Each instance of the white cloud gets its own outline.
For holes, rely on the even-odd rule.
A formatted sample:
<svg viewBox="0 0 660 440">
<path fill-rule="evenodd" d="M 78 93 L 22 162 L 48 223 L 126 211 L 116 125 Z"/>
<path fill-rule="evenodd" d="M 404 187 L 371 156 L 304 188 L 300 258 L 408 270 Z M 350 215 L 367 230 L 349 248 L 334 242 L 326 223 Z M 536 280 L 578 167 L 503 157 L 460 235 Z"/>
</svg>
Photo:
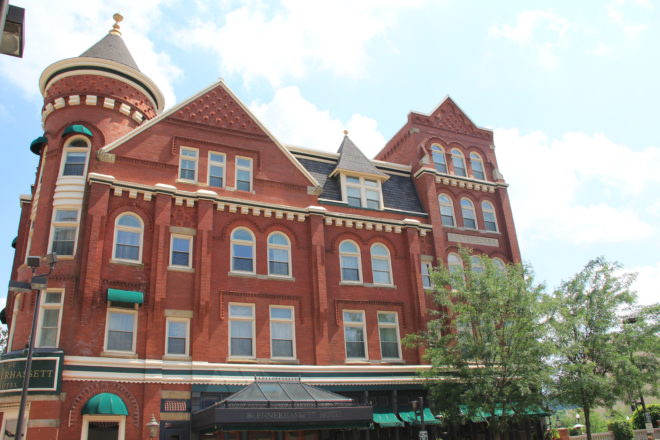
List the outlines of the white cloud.
<svg viewBox="0 0 660 440">
<path fill-rule="evenodd" d="M 283 143 L 333 152 L 337 151 L 341 142 L 344 128 L 349 130 L 349 136 L 360 149 L 369 157 L 373 157 L 385 145 L 385 139 L 379 131 L 375 120 L 359 114 L 353 114 L 349 120 L 341 121 L 332 117 L 328 111 L 319 109 L 303 97 L 297 87 L 287 87 L 276 91 L 272 101 L 265 103 L 251 103 L 250 108 L 263 124 Z"/>
<path fill-rule="evenodd" d="M 660 220 L 643 212 L 652 193 L 650 189 L 660 184 L 660 177 L 656 171 L 660 165 L 660 148 L 648 148 L 642 151 L 634 151 L 625 146 L 614 143 L 601 134 L 566 133 L 561 139 L 550 139 L 542 132 L 521 135 L 517 130 L 495 130 L 499 165 L 511 187 L 510 192 L 519 236 L 534 241 L 560 240 L 572 243 L 618 243 L 646 239 L 658 234 L 657 225 Z"/>
<path fill-rule="evenodd" d="M 156 52 L 148 36 L 150 31 L 159 25 L 160 9 L 165 0 L 157 0 L 146 2 L 137 2 L 129 0 L 114 1 L 110 4 L 101 0 L 75 0 L 54 3 L 48 0 L 30 1 L 26 8 L 26 40 L 24 57 L 20 59 L 9 57 L 0 57 L 0 74 L 22 89 L 28 97 L 38 97 L 38 78 L 45 67 L 56 61 L 77 56 L 105 36 L 113 24 L 112 15 L 119 10 L 126 19 L 120 24 L 124 39 L 142 71 L 156 82 L 170 106 L 175 100 L 172 82 L 180 75 L 180 71 L 165 54 Z"/>
<path fill-rule="evenodd" d="M 559 63 L 557 50 L 567 44 L 567 34 L 572 25 L 568 20 L 553 12 L 537 10 L 519 12 L 516 17 L 516 24 L 512 26 L 507 24 L 499 26 L 494 24 L 489 31 L 490 36 L 508 39 L 523 47 L 529 48 L 536 52 L 537 62 L 547 69 L 555 69 Z"/>
<path fill-rule="evenodd" d="M 425 0 L 364 0 L 357 2 L 346 0 L 337 0 L 332 2 L 303 0 L 283 0 L 275 9 L 270 2 L 245 1 L 240 7 L 224 12 L 225 24 L 219 25 L 211 19 L 193 19 L 188 28 L 175 33 L 173 41 L 182 47 L 197 46 L 210 50 L 217 58 L 221 74 L 240 74 L 247 83 L 256 78 L 264 78 L 274 86 L 279 86 L 285 78 L 302 78 L 311 69 L 328 70 L 337 75 L 355 77 L 362 75 L 369 58 L 367 48 L 369 42 L 395 23 L 396 12 L 415 7 Z"/>
<path fill-rule="evenodd" d="M 636 267 L 626 270 L 630 272 L 637 272 L 638 276 L 636 282 L 632 285 L 633 289 L 637 291 L 638 295 L 638 302 L 642 304 L 652 304 L 660 301 L 660 260 L 653 265 Z"/>
<path fill-rule="evenodd" d="M 648 28 L 647 24 L 639 23 L 632 23 L 630 19 L 628 19 L 624 13 L 624 8 L 628 13 L 630 2 L 626 0 L 613 0 L 606 5 L 606 11 L 611 20 L 621 28 L 626 36 L 633 38 L 637 36 Z M 647 10 L 653 6 L 649 0 L 635 0 L 633 3 L 637 6 Z"/>
</svg>

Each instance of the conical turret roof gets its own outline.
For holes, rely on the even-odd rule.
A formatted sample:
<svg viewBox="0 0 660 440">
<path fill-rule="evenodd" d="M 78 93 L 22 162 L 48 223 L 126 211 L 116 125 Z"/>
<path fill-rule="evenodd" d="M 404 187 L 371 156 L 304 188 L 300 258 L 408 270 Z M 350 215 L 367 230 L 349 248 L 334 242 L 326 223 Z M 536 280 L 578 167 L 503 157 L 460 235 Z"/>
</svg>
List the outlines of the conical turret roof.
<svg viewBox="0 0 660 440">
<path fill-rule="evenodd" d="M 97 58 L 117 62 L 136 70 L 140 71 L 138 66 L 120 35 L 116 34 L 111 31 L 99 41 L 80 55 L 80 57 L 84 57 Z"/>
</svg>

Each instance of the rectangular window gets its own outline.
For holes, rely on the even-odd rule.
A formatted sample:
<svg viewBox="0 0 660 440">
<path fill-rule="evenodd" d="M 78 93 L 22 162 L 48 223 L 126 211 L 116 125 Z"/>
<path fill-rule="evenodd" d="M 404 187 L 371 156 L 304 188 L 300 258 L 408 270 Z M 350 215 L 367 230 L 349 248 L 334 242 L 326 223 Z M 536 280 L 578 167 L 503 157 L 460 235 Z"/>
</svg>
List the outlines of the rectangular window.
<svg viewBox="0 0 660 440">
<path fill-rule="evenodd" d="M 40 314 L 38 320 L 38 347 L 58 347 L 59 343 L 59 337 L 63 299 L 64 291 L 52 291 L 48 290 L 42 298 L 42 302 L 40 308 Z"/>
<path fill-rule="evenodd" d="M 170 266 L 181 267 L 186 267 L 188 268 L 192 267 L 191 261 L 192 249 L 192 237 L 186 236 L 177 236 L 173 235 L 171 238 L 171 255 Z"/>
<path fill-rule="evenodd" d="M 381 353 L 382 359 L 400 359 L 401 356 L 399 348 L 399 334 L 397 313 L 393 312 L 378 312 L 378 321 Z"/>
<path fill-rule="evenodd" d="M 110 351 L 135 352 L 135 341 L 137 322 L 137 311 L 129 309 L 109 308 L 107 315 L 107 321 L 106 350 Z"/>
<path fill-rule="evenodd" d="M 430 274 L 431 272 L 431 263 L 423 261 L 421 263 L 421 272 L 422 282 L 423 288 L 427 289 L 431 289 L 432 287 Z"/>
<path fill-rule="evenodd" d="M 372 209 L 381 209 L 381 190 L 380 183 L 376 180 L 353 176 L 345 176 L 345 187 L 346 201 L 350 207 L 364 207 Z"/>
<path fill-rule="evenodd" d="M 185 319 L 176 319 L 168 318 L 166 322 L 166 330 L 167 334 L 166 339 L 166 354 L 171 355 L 188 355 L 189 351 L 189 340 L 188 336 L 189 330 L 189 320 Z"/>
<path fill-rule="evenodd" d="M 225 155 L 221 153 L 209 152 L 208 165 L 208 185 L 212 187 L 216 187 L 220 188 L 224 187 L 225 173 Z"/>
<path fill-rule="evenodd" d="M 87 152 L 73 151 L 67 151 L 65 154 L 65 161 L 62 173 L 63 176 L 83 176 L 85 168 L 87 156 Z"/>
<path fill-rule="evenodd" d="M 276 358 L 288 358 L 290 359 L 295 357 L 294 323 L 294 311 L 293 307 L 271 306 L 270 311 L 271 350 L 271 357 Z"/>
<path fill-rule="evenodd" d="M 198 150 L 196 149 L 181 147 L 180 151 L 179 174 L 179 179 L 184 180 L 195 182 L 197 181 Z"/>
<path fill-rule="evenodd" d="M 54 215 L 52 234 L 51 251 L 55 253 L 59 256 L 74 256 L 78 224 L 78 209 L 56 209 Z"/>
<path fill-rule="evenodd" d="M 236 157 L 236 189 L 243 191 L 252 191 L 252 159 L 243 157 Z"/>
<path fill-rule="evenodd" d="M 343 311 L 344 331 L 346 350 L 346 359 L 366 359 L 366 334 L 364 312 L 362 311 Z"/>
<path fill-rule="evenodd" d="M 230 304 L 229 309 L 230 357 L 237 357 L 254 358 L 254 335 L 255 331 L 254 324 L 254 304 Z"/>
</svg>

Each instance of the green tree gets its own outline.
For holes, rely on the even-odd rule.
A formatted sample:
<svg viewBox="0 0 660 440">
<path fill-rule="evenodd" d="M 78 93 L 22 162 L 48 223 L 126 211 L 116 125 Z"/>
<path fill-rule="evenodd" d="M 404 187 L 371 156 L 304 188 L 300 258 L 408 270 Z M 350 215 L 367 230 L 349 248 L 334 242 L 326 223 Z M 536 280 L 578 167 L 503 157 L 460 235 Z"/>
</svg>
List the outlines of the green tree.
<svg viewBox="0 0 660 440">
<path fill-rule="evenodd" d="M 601 257 L 590 261 L 582 270 L 569 280 L 563 283 L 554 293 L 550 302 L 550 316 L 549 320 L 550 340 L 555 346 L 555 354 L 551 359 L 551 364 L 555 370 L 556 377 L 555 390 L 557 400 L 565 404 L 578 405 L 583 411 L 588 439 L 591 440 L 591 410 L 599 405 L 611 406 L 618 397 L 616 376 L 613 375 L 621 359 L 621 354 L 625 351 L 617 341 L 616 334 L 621 328 L 621 317 L 616 313 L 634 304 L 635 296 L 630 287 L 635 278 L 634 274 L 620 274 L 621 264 L 609 262 Z"/>
<path fill-rule="evenodd" d="M 640 406 L 633 414 L 631 421 L 632 427 L 635 429 L 645 429 L 645 414 Z M 651 418 L 653 425 L 657 427 L 660 422 L 660 404 L 651 404 L 647 406 L 647 410 Z"/>
<path fill-rule="evenodd" d="M 4 326 L 0 326 L 0 354 L 4 354 L 6 352 L 8 339 L 8 332 L 6 327 Z"/>
<path fill-rule="evenodd" d="M 433 311 L 426 331 L 406 339 L 407 344 L 422 344 L 425 348 L 425 355 L 432 367 L 429 373 L 431 393 L 435 406 L 449 422 L 455 422 L 467 418 L 488 421 L 490 432 L 501 432 L 542 407 L 543 399 L 541 392 L 548 384 L 550 376 L 545 359 L 549 352 L 543 341 L 545 328 L 542 322 L 541 298 L 544 287 L 535 285 L 530 269 L 521 265 L 507 265 L 503 267 L 486 256 L 472 256 L 467 249 L 460 249 L 463 266 L 439 266 L 431 274 L 435 288 L 432 293 L 437 309 Z"/>
</svg>

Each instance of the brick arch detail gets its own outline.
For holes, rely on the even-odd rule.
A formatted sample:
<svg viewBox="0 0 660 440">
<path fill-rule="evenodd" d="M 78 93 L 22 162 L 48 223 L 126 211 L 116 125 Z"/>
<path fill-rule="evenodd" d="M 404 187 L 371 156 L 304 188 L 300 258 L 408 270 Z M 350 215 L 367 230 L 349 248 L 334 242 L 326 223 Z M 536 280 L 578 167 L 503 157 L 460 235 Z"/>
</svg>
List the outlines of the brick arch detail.
<svg viewBox="0 0 660 440">
<path fill-rule="evenodd" d="M 82 409 L 89 399 L 95 395 L 102 393 L 111 393 L 120 396 L 127 405 L 129 414 L 128 417 L 136 429 L 139 429 L 140 409 L 137 401 L 133 394 L 121 383 L 111 382 L 99 382 L 87 386 L 83 390 L 79 392 L 73 400 L 69 413 L 69 425 L 77 424 L 82 422 Z"/>
</svg>

